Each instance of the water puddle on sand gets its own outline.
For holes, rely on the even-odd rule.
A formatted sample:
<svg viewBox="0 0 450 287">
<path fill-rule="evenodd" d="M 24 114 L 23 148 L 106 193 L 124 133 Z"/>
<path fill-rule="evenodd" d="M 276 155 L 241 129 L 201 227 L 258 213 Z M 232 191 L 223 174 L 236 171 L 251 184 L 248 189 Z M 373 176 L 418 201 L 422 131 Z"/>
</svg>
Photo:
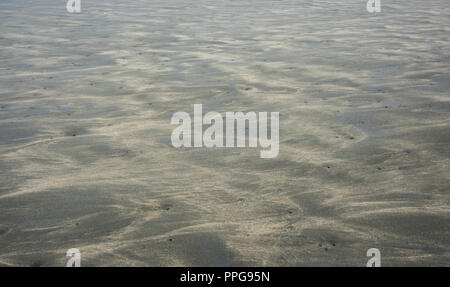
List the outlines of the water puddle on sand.
<svg viewBox="0 0 450 287">
<path fill-rule="evenodd" d="M 15 131 L 11 131 L 3 133 L 0 133 L 0 145 L 6 144 L 10 144 L 15 143 L 15 144 L 20 143 L 26 143 L 31 142 L 33 141 L 32 137 L 34 133 L 29 131 L 21 130 L 17 130 Z"/>
</svg>

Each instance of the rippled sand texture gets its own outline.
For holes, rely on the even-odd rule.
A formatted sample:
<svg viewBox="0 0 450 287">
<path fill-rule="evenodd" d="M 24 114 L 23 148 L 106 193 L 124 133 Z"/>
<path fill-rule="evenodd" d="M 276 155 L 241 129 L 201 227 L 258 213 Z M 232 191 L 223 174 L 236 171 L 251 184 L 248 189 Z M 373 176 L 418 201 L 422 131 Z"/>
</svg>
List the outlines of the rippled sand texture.
<svg viewBox="0 0 450 287">
<path fill-rule="evenodd" d="M 250 265 L 291 266 L 365 266 L 367 248 L 380 248 L 383 265 L 450 265 L 450 169 L 449 32 L 450 6 L 448 0 L 382 1 L 382 13 L 368 14 L 365 1 L 206 1 L 82 0 L 82 14 L 67 14 L 64 1 L 44 1 L 2 0 L 0 10 L 0 265 L 41 266 L 65 266 L 67 248 L 79 248 L 83 266 L 234 266 Z M 192 113 L 197 102 L 206 111 L 280 111 L 280 155 L 274 159 L 261 159 L 257 149 L 174 149 L 170 142 L 172 113 L 182 110 Z"/>
</svg>

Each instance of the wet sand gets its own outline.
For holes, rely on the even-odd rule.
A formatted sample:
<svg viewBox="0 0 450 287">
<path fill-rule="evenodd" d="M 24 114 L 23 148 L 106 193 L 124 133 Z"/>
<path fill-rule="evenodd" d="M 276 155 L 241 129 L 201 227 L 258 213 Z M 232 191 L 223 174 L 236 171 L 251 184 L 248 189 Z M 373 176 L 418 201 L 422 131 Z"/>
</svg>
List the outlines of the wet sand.
<svg viewBox="0 0 450 287">
<path fill-rule="evenodd" d="M 67 248 L 79 248 L 85 266 L 365 266 L 367 248 L 380 248 L 383 266 L 450 266 L 450 119 L 449 80 L 450 60 L 449 31 L 450 7 L 447 0 L 382 1 L 382 13 L 368 14 L 365 1 L 204 1 L 82 0 L 82 14 L 67 14 L 64 1 L 4 1 L 0 5 L 0 266 L 65 266 Z M 274 159 L 260 159 L 258 149 L 239 149 L 173 148 L 170 141 L 172 113 L 179 111 L 193 112 L 193 104 L 203 104 L 203 111 L 280 111 L 280 155 Z"/>
</svg>

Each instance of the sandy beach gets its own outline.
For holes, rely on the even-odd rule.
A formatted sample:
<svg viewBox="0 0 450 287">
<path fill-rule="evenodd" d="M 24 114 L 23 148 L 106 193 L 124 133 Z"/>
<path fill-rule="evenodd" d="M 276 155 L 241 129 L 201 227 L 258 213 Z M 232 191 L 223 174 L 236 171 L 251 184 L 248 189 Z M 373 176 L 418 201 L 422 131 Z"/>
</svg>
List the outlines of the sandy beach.
<svg viewBox="0 0 450 287">
<path fill-rule="evenodd" d="M 157 0 L 102 1 L 82 0 L 82 13 L 68 14 L 65 1 L 2 0 L 0 10 L 0 266 L 65 266 L 67 249 L 79 248 L 83 266 L 366 266 L 368 248 L 379 248 L 383 266 L 450 266 L 450 5 L 448 0 L 382 1 L 382 12 L 369 14 L 364 0 L 205 1 Z M 259 158 L 259 150 L 248 148 L 176 148 L 171 145 L 172 115 L 179 110 L 192 113 L 194 104 L 202 104 L 204 112 L 272 111 L 280 113 L 279 156 L 271 159 Z"/>
</svg>

